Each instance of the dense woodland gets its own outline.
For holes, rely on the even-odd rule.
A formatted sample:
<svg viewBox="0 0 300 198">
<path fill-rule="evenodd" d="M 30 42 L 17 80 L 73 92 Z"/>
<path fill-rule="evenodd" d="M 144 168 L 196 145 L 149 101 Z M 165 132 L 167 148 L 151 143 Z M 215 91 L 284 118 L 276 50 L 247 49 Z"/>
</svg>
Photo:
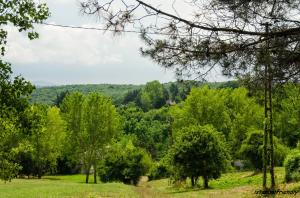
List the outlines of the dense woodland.
<svg viewBox="0 0 300 198">
<path fill-rule="evenodd" d="M 125 99 L 124 98 L 126 94 L 128 98 L 132 97 L 130 95 L 134 94 L 135 90 L 138 90 L 145 85 L 134 85 L 100 84 L 95 84 L 93 85 L 73 85 L 51 86 L 47 86 L 37 87 L 32 94 L 30 101 L 31 103 L 35 103 L 51 105 L 55 104 L 57 101 L 61 100 L 60 97 L 63 97 L 65 93 L 77 91 L 86 94 L 92 92 L 100 92 L 109 97 L 113 100 L 114 104 L 119 105 L 123 103 Z M 220 82 L 212 83 L 207 82 L 205 83 L 211 87 L 230 87 L 235 88 L 239 85 L 234 81 L 224 83 Z M 176 82 L 177 86 L 182 87 L 187 86 L 185 83 Z M 163 85 L 167 88 L 174 83 L 164 83 Z M 198 83 L 199 86 L 204 83 Z M 127 92 L 132 92 L 131 94 Z"/>
<path fill-rule="evenodd" d="M 252 89 L 242 82 L 232 81 L 221 83 L 202 83 L 194 81 L 186 81 L 163 84 L 157 81 L 153 81 L 141 86 L 135 86 L 98 85 L 115 91 L 119 99 L 115 100 L 102 91 L 94 90 L 89 85 L 38 88 L 33 95 L 36 99 L 10 98 L 15 102 L 22 103 L 19 110 L 15 109 L 15 115 L 22 116 L 9 125 L 2 122 L 3 129 L 10 132 L 1 142 L 3 147 L 9 156 L 7 164 L 11 168 L 0 174 L 2 179 L 9 180 L 15 177 L 36 177 L 40 178 L 44 175 L 86 173 L 86 183 L 93 172 L 93 179 L 96 184 L 98 177 L 102 182 L 119 181 L 129 184 L 137 184 L 141 176 L 146 175 L 151 179 L 169 178 L 175 183 L 185 181 L 188 177 L 192 186 L 198 185 L 199 178 L 203 177 L 205 189 L 209 186 L 209 180 L 219 178 L 223 172 L 238 170 L 252 170 L 256 172 L 262 171 L 263 140 L 264 116 L 262 92 Z M 294 165 L 299 156 L 300 122 L 300 86 L 296 84 L 289 84 L 282 86 L 278 86 L 274 96 L 275 166 L 286 166 L 287 170 L 286 181 L 296 181 L 300 179 L 299 170 Z M 37 102 L 39 98 L 44 98 L 43 93 L 56 96 L 48 106 L 43 100 Z M 80 88 L 83 92 L 78 91 L 76 87 Z"/>
</svg>

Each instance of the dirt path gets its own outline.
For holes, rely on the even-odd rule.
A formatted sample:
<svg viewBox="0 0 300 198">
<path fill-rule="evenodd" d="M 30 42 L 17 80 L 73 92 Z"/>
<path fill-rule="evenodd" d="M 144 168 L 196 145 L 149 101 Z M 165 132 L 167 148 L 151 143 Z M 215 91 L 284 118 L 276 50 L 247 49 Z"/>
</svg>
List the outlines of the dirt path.
<svg viewBox="0 0 300 198">
<path fill-rule="evenodd" d="M 136 191 L 140 198 L 171 198 L 170 196 L 164 193 L 157 191 L 150 186 L 147 181 L 148 181 L 148 178 L 146 177 L 142 177 L 138 185 L 134 190 Z"/>
</svg>

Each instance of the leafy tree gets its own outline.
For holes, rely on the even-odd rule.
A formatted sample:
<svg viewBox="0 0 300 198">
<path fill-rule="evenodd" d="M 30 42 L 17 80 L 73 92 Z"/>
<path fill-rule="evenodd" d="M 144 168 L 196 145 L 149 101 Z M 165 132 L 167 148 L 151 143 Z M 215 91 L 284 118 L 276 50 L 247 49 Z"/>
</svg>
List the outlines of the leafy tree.
<svg viewBox="0 0 300 198">
<path fill-rule="evenodd" d="M 229 136 L 229 140 L 231 148 L 232 154 L 236 157 L 238 157 L 238 152 L 241 146 L 243 141 L 247 138 L 247 132 L 252 128 L 263 129 L 263 123 L 260 121 L 263 120 L 263 108 L 257 104 L 256 99 L 248 96 L 248 91 L 244 88 L 238 88 L 231 91 L 225 102 L 227 107 L 227 110 L 231 120 L 230 127 L 231 128 Z"/>
<path fill-rule="evenodd" d="M 14 161 L 13 148 L 17 147 L 16 141 L 18 138 L 18 133 L 19 131 L 17 125 L 11 117 L 7 118 L 0 116 L 0 148 L 1 146 L 0 155 L 0 179 L 6 181 L 10 181 L 17 175 L 20 168 L 19 164 L 15 163 Z"/>
<path fill-rule="evenodd" d="M 246 137 L 249 128 L 257 128 L 262 129 L 264 125 L 260 122 L 263 117 L 263 110 L 256 102 L 254 98 L 250 98 L 246 89 L 242 88 L 238 88 L 233 90 L 228 88 L 226 89 L 211 89 L 207 86 L 200 88 L 194 88 L 183 103 L 179 104 L 172 109 L 172 115 L 174 120 L 173 125 L 173 135 L 176 136 L 178 128 L 180 130 L 182 126 L 197 125 L 204 125 L 209 124 L 214 126 L 218 131 L 223 133 L 230 146 L 231 153 L 234 157 L 238 157 L 238 150 L 240 149 L 242 142 Z"/>
<path fill-rule="evenodd" d="M 65 98 L 62 106 L 67 123 L 69 135 L 69 140 L 75 150 L 77 155 L 83 164 L 86 174 L 86 183 L 88 183 L 90 170 L 93 165 L 94 171 L 94 183 L 97 183 L 96 173 L 98 162 L 101 158 L 106 147 L 119 131 L 119 117 L 115 108 L 110 99 L 107 98 L 97 93 L 91 93 L 85 97 L 79 93 L 72 93 Z"/>
<path fill-rule="evenodd" d="M 20 76 L 12 78 L 11 76 L 12 72 L 10 64 L 3 61 L 2 59 L 5 53 L 5 47 L 7 43 L 7 31 L 2 27 L 6 25 L 12 25 L 18 28 L 20 32 L 23 31 L 33 30 L 33 23 L 41 22 L 49 17 L 49 11 L 45 4 L 38 4 L 31 0 L 8 0 L 10 1 L 1 2 L 0 8 L 1 12 L 0 17 L 0 51 L 1 55 L 0 60 L 0 116 L 1 133 L 0 144 L 1 148 L 0 152 L 0 164 L 1 170 L 0 175 L 0 179 L 6 180 L 10 180 L 17 175 L 19 168 L 18 164 L 13 161 L 12 150 L 18 146 L 20 136 L 19 132 L 23 132 L 20 128 L 22 116 L 21 114 L 28 105 L 27 100 L 33 89 L 33 86 L 28 82 L 27 82 Z M 30 39 L 38 38 L 38 34 L 32 31 L 27 34 Z"/>
<path fill-rule="evenodd" d="M 250 129 L 250 131 L 247 135 L 247 138 L 244 140 L 242 145 L 239 151 L 242 156 L 244 159 L 248 159 L 256 170 L 257 171 L 262 171 L 263 169 L 263 141 L 264 135 L 263 131 L 260 130 Z M 280 143 L 280 142 L 275 136 L 274 139 L 274 143 L 275 153 L 274 151 L 276 162 L 275 160 L 275 165 L 280 166 L 282 166 L 285 158 L 289 151 L 287 147 Z"/>
<path fill-rule="evenodd" d="M 168 94 L 163 85 L 161 84 L 157 81 L 151 81 L 153 82 L 148 82 L 145 86 L 141 91 L 141 100 L 142 108 L 145 110 L 156 109 L 161 107 L 165 105 L 168 98 Z"/>
<path fill-rule="evenodd" d="M 172 113 L 174 120 L 173 126 L 175 136 L 178 128 L 180 131 L 183 126 L 196 125 L 205 125 L 209 124 L 214 126 L 217 130 L 221 132 L 227 137 L 229 136 L 231 122 L 230 118 L 225 101 L 229 97 L 230 91 L 229 89 L 219 89 L 221 90 L 214 89 L 210 89 L 206 86 L 202 88 L 194 88 L 183 103 L 179 105 L 174 108 Z"/>
<path fill-rule="evenodd" d="M 125 104 L 125 105 L 130 103 L 131 102 L 135 103 L 137 106 L 141 106 L 140 95 L 140 89 L 135 89 L 137 90 L 130 91 L 125 95 L 122 103 Z"/>
<path fill-rule="evenodd" d="M 114 181 L 120 181 L 127 184 L 132 184 L 137 185 L 141 176 L 146 175 L 151 165 L 151 159 L 143 149 L 134 146 L 130 139 L 123 138 L 120 142 L 114 143 L 107 151 L 103 159 L 100 164 L 99 169 L 99 174 L 101 181 L 105 182 Z"/>
<path fill-rule="evenodd" d="M 181 176 L 190 177 L 191 179 L 192 186 L 194 186 L 199 177 L 202 176 L 204 181 L 204 188 L 208 188 L 209 179 L 216 179 L 221 176 L 221 172 L 225 170 L 228 164 L 229 156 L 224 140 L 224 137 L 212 127 L 208 125 L 203 126 L 191 125 L 192 126 L 182 128 L 172 147 L 170 151 L 171 158 L 172 163 L 175 167 L 175 171 Z"/>
<path fill-rule="evenodd" d="M 300 138 L 300 86 L 296 84 L 288 84 L 283 87 L 283 94 L 284 94 L 283 98 L 279 98 L 279 111 L 276 117 L 275 118 L 275 127 L 277 130 L 279 135 L 287 145 L 294 148 L 297 144 L 297 142 Z"/>
<path fill-rule="evenodd" d="M 179 89 L 176 83 L 172 83 L 170 86 L 169 90 L 170 92 L 170 98 L 174 101 L 176 101 L 176 99 L 178 103 L 178 99 L 179 98 L 177 98 L 179 94 Z"/>
<path fill-rule="evenodd" d="M 299 150 L 295 150 L 287 156 L 284 163 L 285 171 L 285 178 L 286 182 L 295 181 L 300 181 L 300 152 Z"/>
<path fill-rule="evenodd" d="M 125 106 L 119 109 L 120 114 L 122 117 L 123 129 L 126 134 L 135 136 L 135 144 L 139 147 L 143 148 L 150 153 L 153 159 L 160 159 L 166 152 L 168 148 L 169 135 L 170 131 L 170 117 L 168 113 L 168 108 L 154 109 L 147 112 L 144 112 L 139 108 L 135 106 Z"/>
<path fill-rule="evenodd" d="M 59 92 L 61 93 L 57 94 L 56 99 L 54 101 L 54 105 L 58 107 L 60 107 L 61 103 L 62 103 L 64 98 L 69 94 L 69 93 L 68 89 L 67 91 Z"/>
<path fill-rule="evenodd" d="M 45 172 L 50 171 L 54 171 L 57 161 L 61 154 L 63 147 L 63 143 L 65 139 L 65 124 L 60 115 L 58 108 L 54 107 L 48 109 L 44 106 L 30 106 L 26 111 L 27 117 L 27 121 L 30 125 L 29 130 L 27 135 L 22 142 L 21 146 L 16 149 L 16 153 L 21 154 L 18 156 L 20 163 L 24 169 L 24 173 L 28 175 L 30 174 L 37 175 L 39 179 Z M 33 168 L 27 167 L 31 165 Z"/>
<path fill-rule="evenodd" d="M 39 23 L 48 18 L 50 14 L 46 4 L 39 4 L 32 0 L 9 0 L 1 3 L 0 8 L 1 11 L 0 22 L 1 27 L 4 25 L 12 25 L 18 28 L 19 32 L 24 31 L 33 30 L 34 26 L 32 25 L 35 23 Z M 2 28 L 0 30 L 0 38 L 1 54 L 4 55 L 5 50 L 5 46 L 7 42 L 7 31 Z M 28 34 L 29 39 L 33 39 L 38 38 L 38 33 L 31 31 Z"/>
</svg>

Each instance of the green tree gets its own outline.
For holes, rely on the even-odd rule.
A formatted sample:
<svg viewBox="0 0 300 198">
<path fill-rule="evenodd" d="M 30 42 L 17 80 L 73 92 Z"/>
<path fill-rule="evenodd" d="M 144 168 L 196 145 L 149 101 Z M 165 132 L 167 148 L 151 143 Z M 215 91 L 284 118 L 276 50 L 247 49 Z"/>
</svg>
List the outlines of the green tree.
<svg viewBox="0 0 300 198">
<path fill-rule="evenodd" d="M 238 157 L 238 152 L 241 146 L 243 141 L 247 138 L 247 132 L 252 128 L 263 129 L 263 123 L 260 121 L 263 120 L 263 108 L 256 102 L 255 98 L 248 96 L 248 91 L 244 88 L 238 88 L 231 91 L 225 102 L 226 104 L 228 113 L 230 117 L 231 122 L 230 127 L 229 141 L 231 148 L 231 153 L 236 157 Z"/>
<path fill-rule="evenodd" d="M 172 115 L 174 120 L 173 125 L 173 135 L 176 136 L 177 130 L 181 130 L 181 127 L 192 125 L 204 125 L 209 124 L 214 126 L 218 131 L 223 133 L 230 146 L 231 153 L 234 157 L 238 157 L 238 150 L 240 149 L 242 142 L 246 137 L 249 128 L 255 128 L 262 129 L 264 124 L 260 122 L 263 117 L 263 108 L 257 104 L 254 98 L 248 97 L 248 93 L 245 88 L 229 89 L 230 88 L 222 89 L 212 89 L 207 86 L 200 88 L 194 88 L 188 96 L 186 100 L 172 108 Z"/>
<path fill-rule="evenodd" d="M 62 103 L 64 98 L 69 94 L 69 93 L 68 89 L 67 91 L 63 91 L 58 94 L 57 94 L 56 98 L 53 102 L 55 106 L 60 107 L 61 103 Z"/>
<path fill-rule="evenodd" d="M 5 53 L 5 47 L 7 43 L 7 32 L 4 27 L 6 25 L 11 25 L 17 27 L 20 32 L 30 30 L 27 36 L 31 39 L 37 38 L 38 34 L 33 31 L 33 23 L 41 22 L 49 17 L 49 11 L 45 4 L 38 4 L 31 0 L 10 0 L 8 1 L 1 2 L 0 9 L 0 49 L 1 56 L 0 59 L 0 118 L 1 132 L 0 145 L 2 149 L 0 151 L 0 164 L 1 170 L 0 175 L 0 179 L 9 180 L 17 175 L 19 168 L 18 164 L 13 162 L 12 149 L 17 148 L 20 141 L 22 124 L 23 113 L 28 104 L 27 100 L 33 89 L 33 86 L 28 82 L 27 82 L 20 76 L 12 78 L 12 74 L 11 65 L 3 61 L 2 59 Z"/>
<path fill-rule="evenodd" d="M 82 163 L 86 173 L 86 183 L 88 183 L 90 170 L 93 165 L 94 171 L 94 183 L 97 183 L 96 170 L 99 161 L 103 155 L 106 146 L 108 146 L 112 138 L 116 136 L 120 129 L 119 116 L 114 105 L 112 104 L 111 100 L 97 93 L 91 93 L 85 97 L 79 93 L 72 93 L 65 98 L 62 106 L 67 123 L 70 143 L 73 147 Z"/>
<path fill-rule="evenodd" d="M 205 125 L 209 124 L 214 126 L 218 131 L 223 133 L 227 138 L 230 132 L 231 121 L 230 117 L 225 101 L 229 97 L 230 93 L 230 89 L 211 89 L 207 86 L 201 88 L 194 88 L 183 103 L 174 107 L 172 114 L 174 119 L 173 127 L 175 136 L 178 128 L 180 131 L 183 126 L 196 125 Z"/>
<path fill-rule="evenodd" d="M 243 142 L 241 147 L 239 151 L 240 155 L 245 159 L 249 160 L 254 168 L 255 168 L 255 171 L 262 171 L 263 169 L 263 142 L 264 134 L 262 130 L 249 129 L 250 131 L 247 135 L 246 139 Z M 275 136 L 274 138 L 274 148 L 275 162 L 274 162 L 276 166 L 282 166 L 285 158 L 289 151 L 289 148 L 280 143 L 280 142 Z"/>
<path fill-rule="evenodd" d="M 49 108 L 42 106 L 30 106 L 26 111 L 28 122 L 30 126 L 27 136 L 22 143 L 26 145 L 27 144 L 25 151 L 23 147 L 19 147 L 18 152 L 29 155 L 29 160 L 31 160 L 34 168 L 31 173 L 38 176 L 40 179 L 44 173 L 48 171 L 54 171 L 57 161 L 62 152 L 64 140 L 66 135 L 65 130 L 65 124 L 60 115 L 59 109 L 55 107 Z M 21 165 L 25 166 L 29 164 L 22 164 Z"/>
<path fill-rule="evenodd" d="M 10 181 L 17 175 L 20 168 L 19 164 L 15 163 L 14 160 L 13 149 L 19 145 L 16 144 L 16 140 L 18 140 L 19 132 L 16 122 L 11 118 L 13 117 L 6 118 L 2 116 L 0 116 L 0 148 L 1 146 L 0 155 L 0 179 L 6 181 Z"/>
<path fill-rule="evenodd" d="M 168 98 L 168 94 L 166 90 L 163 85 L 158 82 L 160 81 L 151 81 L 153 82 L 148 82 L 145 86 L 141 91 L 141 96 L 140 94 L 142 108 L 145 110 L 148 110 L 156 108 L 156 109 L 161 107 L 165 105 Z"/>
<path fill-rule="evenodd" d="M 278 112 L 275 117 L 275 128 L 278 132 L 277 131 L 278 134 L 288 146 L 295 148 L 299 139 L 300 139 L 300 86 L 297 84 L 288 84 L 283 87 L 283 98 L 279 98 L 279 103 Z"/>
<path fill-rule="evenodd" d="M 134 142 L 137 146 L 142 148 L 149 152 L 153 160 L 154 159 L 160 159 L 167 152 L 168 146 L 169 137 L 171 128 L 170 116 L 168 112 L 169 111 L 166 107 L 158 109 L 153 109 L 147 112 L 143 112 L 140 108 L 131 105 L 127 106 L 124 106 L 118 109 L 122 118 L 123 128 L 125 134 L 135 136 L 135 142 Z"/>
<path fill-rule="evenodd" d="M 208 188 L 209 179 L 215 179 L 219 178 L 228 165 L 229 161 L 229 154 L 225 145 L 224 138 L 220 132 L 218 132 L 212 127 L 208 125 L 202 126 L 195 126 L 183 127 L 180 132 L 177 138 L 176 136 L 175 142 L 170 150 L 171 162 L 175 167 L 175 172 L 181 176 L 186 177 L 190 177 L 192 185 L 193 187 L 195 185 L 199 177 L 202 176 L 204 181 L 204 188 Z"/>
<path fill-rule="evenodd" d="M 296 149 L 295 149 L 287 156 L 284 162 L 285 172 L 285 178 L 286 182 L 290 182 L 293 181 L 297 182 L 300 181 L 300 150 Z"/>
<path fill-rule="evenodd" d="M 31 30 L 28 34 L 29 39 L 33 39 L 38 38 L 38 34 L 32 30 L 34 29 L 33 23 L 40 23 L 48 18 L 50 14 L 48 8 L 45 4 L 39 4 L 32 0 L 8 0 L 1 3 L 0 8 L 1 12 L 0 21 L 1 28 L 0 29 L 0 38 L 1 54 L 4 55 L 5 51 L 5 46 L 7 42 L 7 31 L 2 27 L 5 25 L 12 25 L 18 28 L 19 32 Z"/>
</svg>

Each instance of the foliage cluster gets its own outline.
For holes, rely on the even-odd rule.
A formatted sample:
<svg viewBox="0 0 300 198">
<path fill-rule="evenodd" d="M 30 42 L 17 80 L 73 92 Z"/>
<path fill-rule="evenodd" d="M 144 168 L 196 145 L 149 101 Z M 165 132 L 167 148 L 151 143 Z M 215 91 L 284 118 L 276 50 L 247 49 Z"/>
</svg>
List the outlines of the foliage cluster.
<svg viewBox="0 0 300 198">
<path fill-rule="evenodd" d="M 140 177 L 146 175 L 151 165 L 151 160 L 147 153 L 142 149 L 135 147 L 130 139 L 125 139 L 124 139 L 111 145 L 108 149 L 106 154 L 104 155 L 103 159 L 100 163 L 99 168 L 99 172 L 100 180 L 104 182 L 120 181 L 126 184 L 132 184 L 137 185 L 140 179 Z"/>
<path fill-rule="evenodd" d="M 171 159 L 171 164 L 174 165 L 175 173 L 174 172 L 175 177 L 182 179 L 189 177 L 191 181 L 193 188 L 201 175 L 204 181 L 204 188 L 208 188 L 208 183 L 209 179 L 216 179 L 220 177 L 222 171 L 225 171 L 227 166 L 230 159 L 229 153 L 225 144 L 224 138 L 221 133 L 217 132 L 214 128 L 208 125 L 202 126 L 191 126 L 182 128 L 178 136 L 177 136 L 174 144 L 170 150 L 169 154 Z"/>
<path fill-rule="evenodd" d="M 298 149 L 296 149 L 287 156 L 284 162 L 285 172 L 285 178 L 286 182 L 296 181 L 296 182 L 300 181 L 300 150 Z"/>
</svg>

